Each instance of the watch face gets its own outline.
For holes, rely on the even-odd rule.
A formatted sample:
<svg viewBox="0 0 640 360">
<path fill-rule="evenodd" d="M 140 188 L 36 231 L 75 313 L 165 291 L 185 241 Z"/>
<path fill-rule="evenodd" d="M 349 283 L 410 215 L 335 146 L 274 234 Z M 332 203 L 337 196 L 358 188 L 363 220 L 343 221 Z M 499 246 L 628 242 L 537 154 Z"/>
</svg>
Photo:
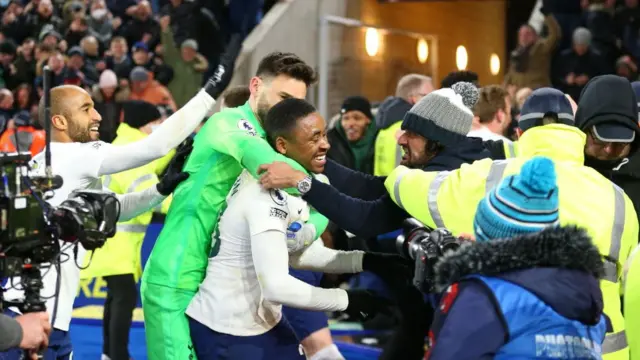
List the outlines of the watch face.
<svg viewBox="0 0 640 360">
<path fill-rule="evenodd" d="M 311 186 L 311 184 L 308 178 L 306 178 L 301 181 L 300 181 L 298 185 L 298 189 L 301 193 L 305 193 L 308 192 Z"/>
</svg>

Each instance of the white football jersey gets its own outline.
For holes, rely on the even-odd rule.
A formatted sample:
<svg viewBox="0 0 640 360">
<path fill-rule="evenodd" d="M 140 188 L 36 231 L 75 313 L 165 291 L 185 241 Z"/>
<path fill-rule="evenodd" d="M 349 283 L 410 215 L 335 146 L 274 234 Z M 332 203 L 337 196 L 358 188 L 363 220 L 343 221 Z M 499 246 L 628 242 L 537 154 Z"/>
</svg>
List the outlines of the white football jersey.
<svg viewBox="0 0 640 360">
<path fill-rule="evenodd" d="M 52 170 L 54 175 L 60 175 L 63 179 L 63 184 L 61 188 L 54 191 L 54 196 L 46 201 L 53 206 L 58 206 L 75 190 L 91 189 L 102 190 L 102 181 L 97 175 L 109 145 L 102 142 L 78 143 L 65 143 L 53 142 L 51 146 Z M 86 250 L 78 244 L 78 252 L 76 257 L 70 243 L 61 242 L 61 247 L 66 250 L 62 256 L 63 263 L 59 266 L 61 271 L 59 297 L 53 298 L 56 289 L 57 275 L 56 268 L 52 266 L 43 271 L 43 288 L 40 295 L 46 299 L 46 307 L 51 319 L 55 321 L 52 327 L 64 331 L 68 331 L 72 315 L 74 301 L 79 288 L 80 271 L 76 264 L 75 258 L 79 265 L 83 265 Z M 45 160 L 44 151 L 35 156 L 31 161 L 32 175 L 39 176 L 45 176 Z M 7 300 L 23 299 L 23 291 L 11 288 L 3 294 Z M 13 278 L 4 287 L 9 288 L 12 282 L 18 285 L 19 279 Z M 57 300 L 57 311 L 54 318 L 53 310 Z M 13 311 L 20 312 L 16 309 L 12 308 Z"/>
<path fill-rule="evenodd" d="M 212 236 L 212 251 L 210 256 L 205 279 L 185 312 L 191 317 L 215 331 L 238 336 L 250 336 L 262 334 L 274 327 L 281 319 L 281 306 L 270 302 L 264 299 L 253 263 L 251 247 L 251 236 L 272 230 L 282 232 L 282 241 L 285 241 L 287 228 L 293 221 L 306 221 L 309 216 L 309 208 L 306 202 L 281 190 L 266 190 L 245 170 L 239 177 L 227 197 L 227 207 L 221 212 L 218 229 Z"/>
</svg>

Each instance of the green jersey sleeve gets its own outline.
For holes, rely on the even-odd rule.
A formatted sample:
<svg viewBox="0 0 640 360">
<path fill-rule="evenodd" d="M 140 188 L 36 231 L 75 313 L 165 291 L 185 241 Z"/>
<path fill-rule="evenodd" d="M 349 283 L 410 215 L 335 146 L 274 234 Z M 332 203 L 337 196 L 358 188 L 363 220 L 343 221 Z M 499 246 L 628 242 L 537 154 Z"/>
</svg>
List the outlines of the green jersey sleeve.
<svg viewBox="0 0 640 360">
<path fill-rule="evenodd" d="M 256 178 L 258 177 L 257 172 L 260 165 L 278 161 L 286 162 L 296 170 L 307 172 L 300 164 L 276 152 L 266 140 L 260 136 L 255 129 L 247 128 L 241 126 L 246 122 L 238 112 L 222 112 L 212 116 L 208 121 L 209 125 L 203 128 L 204 133 L 202 137 L 203 141 L 215 151 L 231 156 Z M 318 237 L 322 234 L 328 224 L 328 220 L 313 208 L 308 222 L 315 227 Z M 297 189 L 286 189 L 287 193 L 298 195 Z"/>
</svg>

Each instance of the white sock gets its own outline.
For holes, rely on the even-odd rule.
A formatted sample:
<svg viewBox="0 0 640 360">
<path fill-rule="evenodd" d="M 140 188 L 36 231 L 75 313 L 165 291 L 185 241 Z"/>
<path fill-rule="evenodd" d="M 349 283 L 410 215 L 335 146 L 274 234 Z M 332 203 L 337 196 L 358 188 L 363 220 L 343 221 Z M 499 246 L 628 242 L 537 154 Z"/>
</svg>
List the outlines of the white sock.
<svg viewBox="0 0 640 360">
<path fill-rule="evenodd" d="M 323 348 L 307 360 L 345 360 L 345 359 L 340 352 L 335 344 L 330 345 Z"/>
<path fill-rule="evenodd" d="M 102 360 L 111 360 L 110 357 L 104 354 L 102 354 L 101 359 Z"/>
</svg>

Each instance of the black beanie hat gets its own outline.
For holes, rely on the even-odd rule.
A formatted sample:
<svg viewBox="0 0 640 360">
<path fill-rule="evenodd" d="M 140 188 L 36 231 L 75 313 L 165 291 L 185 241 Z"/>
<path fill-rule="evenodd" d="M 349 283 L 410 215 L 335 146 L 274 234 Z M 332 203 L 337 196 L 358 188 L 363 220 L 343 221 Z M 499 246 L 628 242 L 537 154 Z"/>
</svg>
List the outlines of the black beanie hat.
<svg viewBox="0 0 640 360">
<path fill-rule="evenodd" d="M 151 103 L 139 100 L 132 100 L 123 102 L 124 120 L 125 123 L 134 128 L 138 129 L 153 121 L 159 120 L 162 116 L 158 108 Z"/>
<path fill-rule="evenodd" d="M 375 120 L 374 119 L 371 109 L 371 104 L 369 100 L 364 97 L 360 96 L 353 96 L 345 99 L 342 105 L 341 110 L 341 114 L 351 111 L 360 111 L 371 120 Z"/>
<path fill-rule="evenodd" d="M 593 127 L 594 136 L 598 137 L 601 141 L 614 142 L 631 142 L 636 138 L 636 134 L 640 134 L 640 127 L 638 123 L 638 106 L 636 96 L 630 82 L 625 78 L 615 75 L 603 75 L 592 78 L 586 85 L 581 94 L 575 120 L 576 124 L 581 130 L 585 131 Z"/>
</svg>

